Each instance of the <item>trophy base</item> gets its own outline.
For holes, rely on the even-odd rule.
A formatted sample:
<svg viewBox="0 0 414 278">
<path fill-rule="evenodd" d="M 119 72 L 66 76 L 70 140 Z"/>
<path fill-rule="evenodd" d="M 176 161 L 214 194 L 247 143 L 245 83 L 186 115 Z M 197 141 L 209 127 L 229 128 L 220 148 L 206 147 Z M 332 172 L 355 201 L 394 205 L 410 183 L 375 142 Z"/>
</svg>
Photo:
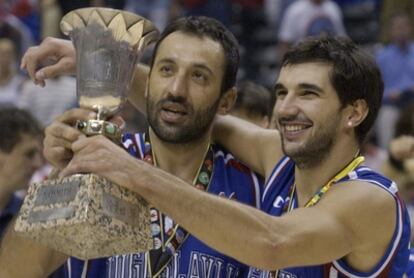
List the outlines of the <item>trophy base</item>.
<svg viewBox="0 0 414 278">
<path fill-rule="evenodd" d="M 16 232 L 63 253 L 85 260 L 102 257 L 147 251 L 153 248 L 153 242 L 150 229 L 150 216 L 148 204 L 135 193 L 110 182 L 106 179 L 93 174 L 78 174 L 61 179 L 32 184 L 21 208 L 15 227 Z"/>
</svg>

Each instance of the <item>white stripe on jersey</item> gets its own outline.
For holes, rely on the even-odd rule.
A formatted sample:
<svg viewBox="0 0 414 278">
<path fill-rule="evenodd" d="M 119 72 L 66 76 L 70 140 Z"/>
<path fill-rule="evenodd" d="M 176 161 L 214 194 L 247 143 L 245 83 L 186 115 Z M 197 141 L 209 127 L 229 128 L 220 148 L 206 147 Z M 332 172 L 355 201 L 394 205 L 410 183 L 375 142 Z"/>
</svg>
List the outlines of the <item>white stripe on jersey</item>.
<svg viewBox="0 0 414 278">
<path fill-rule="evenodd" d="M 265 189 L 262 197 L 262 201 L 263 201 L 269 189 L 280 172 L 288 162 L 290 159 L 287 157 L 285 157 L 278 167 L 274 170 L 269 179 L 266 183 L 265 185 Z"/>
<path fill-rule="evenodd" d="M 86 278 L 88 265 L 88 260 L 85 260 L 84 262 L 84 266 L 82 271 L 81 278 Z"/>
<path fill-rule="evenodd" d="M 140 133 L 137 133 L 133 136 L 135 136 L 135 139 L 138 146 L 139 155 L 142 160 L 144 158 L 145 146 L 145 145 L 142 145 L 142 141 L 141 138 Z M 145 142 L 143 143 L 145 144 Z"/>
<path fill-rule="evenodd" d="M 68 261 L 67 259 L 68 274 L 68 278 L 72 278 L 71 272 L 72 274 L 71 262 L 71 258 L 69 257 Z"/>
<path fill-rule="evenodd" d="M 333 267 L 331 267 L 330 270 L 329 274 L 329 278 L 338 278 L 338 271 Z"/>
<path fill-rule="evenodd" d="M 250 170 L 250 174 L 252 178 L 254 186 L 255 194 L 256 209 L 260 209 L 261 205 L 260 196 L 260 188 L 258 179 L 256 175 L 253 171 Z"/>
</svg>

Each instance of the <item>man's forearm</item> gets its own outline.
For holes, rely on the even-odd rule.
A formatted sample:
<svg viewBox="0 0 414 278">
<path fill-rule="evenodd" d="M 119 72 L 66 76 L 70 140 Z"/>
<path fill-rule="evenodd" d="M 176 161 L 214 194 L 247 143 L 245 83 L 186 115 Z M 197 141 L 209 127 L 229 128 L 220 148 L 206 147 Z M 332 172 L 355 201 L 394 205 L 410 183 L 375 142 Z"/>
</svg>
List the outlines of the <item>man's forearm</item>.
<svg viewBox="0 0 414 278">
<path fill-rule="evenodd" d="M 253 208 L 234 201 L 227 200 L 198 190 L 180 179 L 152 166 L 138 162 L 145 169 L 140 173 L 140 177 L 132 180 L 131 188 L 143 196 L 147 201 L 167 214 L 195 236 L 210 246 L 225 254 L 235 258 L 247 264 L 261 268 L 272 268 L 276 265 L 271 256 L 274 252 L 275 232 L 270 230 L 269 221 L 271 217 Z"/>
</svg>

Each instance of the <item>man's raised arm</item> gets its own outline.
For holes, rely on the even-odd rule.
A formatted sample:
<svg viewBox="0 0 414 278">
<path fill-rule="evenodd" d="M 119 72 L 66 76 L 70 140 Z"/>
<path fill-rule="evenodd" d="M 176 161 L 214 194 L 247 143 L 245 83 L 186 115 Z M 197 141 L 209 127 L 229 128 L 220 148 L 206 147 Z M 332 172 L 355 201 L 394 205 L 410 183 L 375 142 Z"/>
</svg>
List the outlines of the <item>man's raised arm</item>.
<svg viewBox="0 0 414 278">
<path fill-rule="evenodd" d="M 247 164 L 252 169 L 258 173 L 266 177 L 270 175 L 270 173 L 275 165 L 281 158 L 283 154 L 281 146 L 281 140 L 278 130 L 273 130 L 265 129 L 243 120 L 227 115 L 229 116 L 217 116 L 214 125 L 213 136 L 213 140 L 224 146 L 226 148 L 238 158 Z"/>
<path fill-rule="evenodd" d="M 71 41 L 49 37 L 48 36 L 40 45 L 29 48 L 24 55 L 21 62 L 21 68 L 27 70 L 28 74 L 35 84 L 44 87 L 46 84 L 46 80 L 61 75 L 66 75 L 75 74 L 76 70 L 76 58 L 74 46 Z M 146 83 L 149 72 L 149 67 L 143 64 L 138 64 L 136 67 L 134 76 L 128 98 L 133 105 L 145 114 L 146 110 L 145 92 L 146 88 Z"/>
</svg>

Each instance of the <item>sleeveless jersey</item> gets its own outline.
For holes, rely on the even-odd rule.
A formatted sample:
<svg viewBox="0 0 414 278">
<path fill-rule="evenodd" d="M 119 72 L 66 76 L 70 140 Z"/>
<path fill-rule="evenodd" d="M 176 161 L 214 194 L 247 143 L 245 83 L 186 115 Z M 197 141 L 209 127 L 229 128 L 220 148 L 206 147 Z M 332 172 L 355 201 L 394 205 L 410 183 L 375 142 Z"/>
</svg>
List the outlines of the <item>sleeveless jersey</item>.
<svg viewBox="0 0 414 278">
<path fill-rule="evenodd" d="M 176 251 L 167 266 L 159 276 L 169 278 L 201 277 L 228 278 L 246 276 L 250 267 L 220 253 L 204 244 L 190 234 Z M 211 180 L 207 192 L 226 198 L 233 199 L 246 204 L 260 208 L 261 185 L 261 179 L 219 146 L 213 145 L 212 148 L 214 156 L 213 169 Z M 67 278 L 102 278 L 106 277 L 113 278 L 133 278 L 137 277 L 144 278 L 149 277 L 148 256 L 144 253 L 138 253 L 91 260 L 85 262 L 71 257 L 65 265 Z M 126 134 L 123 138 L 124 148 L 132 155 L 140 159 L 144 157 L 145 151 L 144 134 Z"/>
<path fill-rule="evenodd" d="M 335 186 L 340 186 L 341 182 L 356 180 L 364 181 L 381 188 L 393 196 L 397 206 L 396 215 L 397 221 L 393 236 L 385 255 L 373 270 L 368 273 L 362 273 L 354 270 L 347 265 L 345 261 L 341 259 L 324 265 L 300 267 L 289 268 L 278 271 L 278 278 L 315 277 L 328 277 L 332 278 L 341 277 L 389 277 L 387 278 L 401 277 L 405 271 L 409 255 L 410 225 L 408 214 L 405 206 L 398 196 L 396 184 L 383 176 L 364 166 L 359 166 L 354 170 L 349 172 L 347 176 L 338 181 Z M 286 156 L 278 162 L 265 186 L 262 198 L 262 210 L 274 216 L 280 216 L 287 211 L 287 207 L 290 202 L 290 189 L 294 182 L 294 173 L 295 165 L 293 161 Z M 254 278 L 265 277 L 269 277 L 269 273 L 252 267 L 249 272 L 248 277 Z M 293 203 L 293 208 L 297 207 L 296 195 Z"/>
</svg>

